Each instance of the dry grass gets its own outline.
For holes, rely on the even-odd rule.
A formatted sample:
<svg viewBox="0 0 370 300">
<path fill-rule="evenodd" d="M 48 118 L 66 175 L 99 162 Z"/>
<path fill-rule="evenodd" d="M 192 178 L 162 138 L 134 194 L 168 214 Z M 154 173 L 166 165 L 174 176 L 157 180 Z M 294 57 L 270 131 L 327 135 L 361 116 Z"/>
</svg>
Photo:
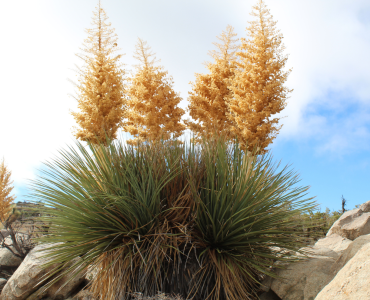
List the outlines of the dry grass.
<svg viewBox="0 0 370 300">
<path fill-rule="evenodd" d="M 132 294 L 134 300 L 183 300 L 183 299 L 180 295 L 176 295 L 170 296 L 160 292 L 157 292 L 159 293 L 155 296 L 151 297 L 147 296 L 148 297 L 143 296 L 142 293 L 136 293 Z"/>
</svg>

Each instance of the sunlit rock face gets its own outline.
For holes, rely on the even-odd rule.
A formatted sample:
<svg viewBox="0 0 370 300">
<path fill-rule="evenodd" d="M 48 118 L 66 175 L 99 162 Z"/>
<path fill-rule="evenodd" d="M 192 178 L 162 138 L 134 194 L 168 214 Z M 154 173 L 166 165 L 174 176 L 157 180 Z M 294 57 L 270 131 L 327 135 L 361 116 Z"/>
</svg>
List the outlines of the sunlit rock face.
<svg viewBox="0 0 370 300">
<path fill-rule="evenodd" d="M 30 251 L 18 268 L 7 282 L 3 289 L 1 293 L 1 299 L 12 300 L 21 300 L 25 299 L 38 288 L 33 287 L 38 283 L 40 278 L 55 267 L 58 265 L 49 266 L 51 267 L 43 269 L 39 266 L 46 262 L 42 257 L 46 251 L 41 251 L 51 246 L 49 245 L 39 245 Z"/>
<path fill-rule="evenodd" d="M 357 252 L 339 271 L 330 283 L 323 288 L 314 300 L 324 300 L 328 299 L 345 300 L 349 300 L 370 299 L 370 243 L 365 243 Z"/>
<path fill-rule="evenodd" d="M 295 299 L 306 300 L 325 300 L 330 299 L 349 300 L 370 299 L 370 200 L 356 209 L 346 212 L 332 225 L 325 238 L 320 239 L 310 248 L 313 253 L 306 261 L 290 264 L 285 264 L 286 269 L 276 269 L 274 273 L 285 278 L 285 280 L 274 279 L 269 276 L 262 282 L 266 297 L 269 290 L 273 291 L 274 297 L 278 297 L 283 300 L 291 300 Z M 265 298 L 269 300 L 274 298 Z"/>
<path fill-rule="evenodd" d="M 351 210 L 344 213 L 333 225 L 328 232 L 326 236 L 330 236 L 334 234 L 337 234 L 348 239 L 353 240 L 362 235 L 370 234 L 370 212 L 365 212 L 360 208 Z M 366 205 L 364 208 L 368 208 Z"/>
</svg>

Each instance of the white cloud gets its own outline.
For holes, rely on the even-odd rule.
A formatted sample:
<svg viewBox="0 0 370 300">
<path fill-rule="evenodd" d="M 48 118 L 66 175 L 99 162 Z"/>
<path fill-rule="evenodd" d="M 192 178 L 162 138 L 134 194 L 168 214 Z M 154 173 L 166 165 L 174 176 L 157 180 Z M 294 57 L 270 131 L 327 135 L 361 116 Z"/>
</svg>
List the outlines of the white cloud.
<svg viewBox="0 0 370 300">
<path fill-rule="evenodd" d="M 288 0 L 283 2 L 271 1 L 266 1 L 274 18 L 278 21 L 277 26 L 283 34 L 286 53 L 290 54 L 288 60 L 288 67 L 294 67 L 286 85 L 295 89 L 288 101 L 288 107 L 279 115 L 288 117 L 281 121 L 284 125 L 280 135 L 282 140 L 293 139 L 302 140 L 316 136 L 322 139 L 315 139 L 318 143 L 317 153 L 321 154 L 334 152 L 344 154 L 353 150 L 352 145 L 356 144 L 366 150 L 366 143 L 357 143 L 367 138 L 369 125 L 366 119 L 353 114 L 341 117 L 337 124 L 333 125 L 328 119 L 333 112 L 352 106 L 361 106 L 362 114 L 370 111 L 370 60 L 367 55 L 370 51 L 370 29 L 369 22 L 363 21 L 370 18 L 370 3 L 366 1 L 342 1 L 338 0 L 320 1 L 300 1 Z M 323 107 L 327 108 L 328 113 L 321 113 L 318 108 Z M 365 128 L 359 132 L 355 128 Z M 356 127 L 352 125 L 355 118 Z M 306 113 L 313 110 L 317 113 Z"/>
<path fill-rule="evenodd" d="M 340 149 L 344 153 L 354 150 L 351 145 L 357 144 L 365 150 L 369 133 L 368 114 L 370 103 L 370 22 L 370 5 L 368 0 L 316 0 L 308 1 L 286 0 L 277 1 L 265 0 L 284 37 L 286 53 L 290 54 L 287 68 L 294 67 L 287 84 L 290 88 L 295 88 L 287 107 L 280 116 L 289 116 L 282 120 L 284 125 L 276 143 L 289 139 L 305 140 L 317 136 L 320 145 L 317 149 L 318 153 L 325 153 Z M 19 185 L 26 179 L 34 177 L 36 167 L 56 153 L 60 148 L 73 143 L 71 131 L 74 121 L 69 111 L 77 108 L 76 101 L 66 95 L 74 90 L 67 78 L 75 79 L 75 73 L 70 70 L 78 60 L 75 56 L 85 37 L 84 29 L 89 26 L 95 4 L 90 1 L 9 1 L 2 3 L 3 16 L 0 21 L 1 36 L 4 43 L 0 50 L 2 61 L 1 83 L 2 95 L 0 104 L 2 136 L 0 144 L 0 157 L 4 156 L 13 173 L 13 178 Z M 109 0 L 102 2 L 119 37 L 119 45 L 125 55 L 123 60 L 131 69 L 132 55 L 137 36 L 147 40 L 170 75 L 174 77 L 175 87 L 185 99 L 195 72 L 205 72 L 202 62 L 209 60 L 206 53 L 213 48 L 212 44 L 227 24 L 234 26 L 239 37 L 244 36 L 253 1 L 232 0 L 228 1 L 191 1 L 185 2 L 159 1 L 133 2 Z M 361 116 L 349 116 L 343 124 L 330 121 L 330 116 L 321 114 L 317 108 L 323 105 L 330 110 L 339 111 L 350 103 L 360 105 L 363 111 Z M 327 95 L 330 91 L 348 96 L 337 101 Z M 186 100 L 181 105 L 186 108 Z"/>
<path fill-rule="evenodd" d="M 49 26 L 53 21 L 43 2 L 39 1 L 23 1 L 21 10 L 18 1 L 3 3 L 3 11 L 8 13 L 0 19 L 1 35 L 4 43 L 0 51 L 2 59 L 2 69 L 0 80 L 2 89 L 0 126 L 2 130 L 2 137 L 0 147 L 0 155 L 4 157 L 12 172 L 13 179 L 18 182 L 34 177 L 36 167 L 70 139 L 70 127 L 74 124 L 68 110 L 76 106 L 74 100 L 67 97 L 69 89 L 67 78 L 73 76 L 67 68 L 73 66 L 75 48 L 74 50 L 67 36 L 57 28 Z"/>
</svg>

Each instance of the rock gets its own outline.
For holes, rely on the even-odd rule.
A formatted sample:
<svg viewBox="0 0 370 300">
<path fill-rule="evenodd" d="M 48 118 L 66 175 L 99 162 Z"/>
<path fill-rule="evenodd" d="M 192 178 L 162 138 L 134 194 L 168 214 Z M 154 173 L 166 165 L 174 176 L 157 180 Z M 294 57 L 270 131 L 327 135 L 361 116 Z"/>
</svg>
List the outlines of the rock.
<svg viewBox="0 0 370 300">
<path fill-rule="evenodd" d="M 282 265 L 286 266 L 286 269 L 282 269 L 274 268 L 276 274 L 285 279 L 276 279 L 268 277 L 261 283 L 265 286 L 260 289 L 266 292 L 260 296 L 267 297 L 268 292 L 274 291 L 282 300 L 298 300 L 354 299 L 358 300 L 363 299 L 370 299 L 370 287 L 369 283 L 370 279 L 364 279 L 360 280 L 356 276 L 370 278 L 370 200 L 360 206 L 360 208 L 348 211 L 341 216 L 333 225 L 330 229 L 325 238 L 318 240 L 313 247 L 307 247 L 302 249 L 310 249 L 314 252 L 308 260 L 291 264 L 283 263 L 275 263 L 275 266 Z M 368 248 L 369 259 L 365 259 L 363 252 Z M 272 247 L 275 252 L 279 253 L 281 249 L 276 247 Z M 356 257 L 360 257 L 363 261 L 363 266 L 359 258 L 355 264 Z M 321 293 L 327 289 L 329 290 L 322 297 Z M 357 295 L 352 298 L 352 294 Z M 342 273 L 347 269 L 346 273 Z"/>
<path fill-rule="evenodd" d="M 1 291 L 7 282 L 7 280 L 3 278 L 0 278 L 0 291 Z"/>
<path fill-rule="evenodd" d="M 321 248 L 325 248 L 330 249 L 334 251 L 339 254 L 341 254 L 352 242 L 352 241 L 337 234 L 333 234 L 329 236 L 321 239 L 320 239 L 315 243 L 314 247 Z"/>
<path fill-rule="evenodd" d="M 5 238 L 10 235 L 10 232 L 7 230 L 3 229 L 1 230 L 0 231 L 0 242 Z"/>
<path fill-rule="evenodd" d="M 41 257 L 47 253 L 46 249 L 54 244 L 43 244 L 37 246 L 31 250 L 21 264 L 8 281 L 4 287 L 1 294 L 1 299 L 12 300 L 21 300 L 25 299 L 35 291 L 38 287 L 34 287 L 39 281 L 43 275 L 50 271 L 58 265 L 55 264 L 43 270 L 40 266 L 47 261 Z"/>
<path fill-rule="evenodd" d="M 304 250 L 312 251 L 312 255 L 310 255 L 308 256 L 314 258 L 325 257 L 330 257 L 336 259 L 339 257 L 339 254 L 331 249 L 323 247 L 319 247 L 316 246 L 312 247 L 305 247 L 301 249 Z"/>
<path fill-rule="evenodd" d="M 351 300 L 370 299 L 370 243 L 366 243 L 345 265 L 336 275 L 332 281 L 318 294 L 315 300 L 325 300 L 329 299 L 342 300 Z"/>
<path fill-rule="evenodd" d="M 85 275 L 83 271 L 82 274 L 78 274 L 76 277 L 71 280 L 63 287 L 62 286 L 69 280 L 70 276 L 65 276 L 59 280 L 49 288 L 41 294 L 37 296 L 38 291 L 37 291 L 26 299 L 29 300 L 35 300 L 42 299 L 46 297 L 51 300 L 63 300 L 70 296 L 72 292 L 76 290 L 76 289 L 84 280 Z M 66 265 L 66 269 L 70 267 L 74 264 L 82 259 L 79 257 L 75 258 Z"/>
<path fill-rule="evenodd" d="M 364 203 L 359 207 L 363 212 L 370 212 L 370 201 L 368 201 Z"/>
<path fill-rule="evenodd" d="M 98 269 L 96 268 L 91 267 L 93 266 L 89 266 L 87 271 L 86 274 L 85 278 L 89 281 L 92 281 L 94 277 L 98 275 Z"/>
<path fill-rule="evenodd" d="M 265 292 L 259 296 L 259 300 L 280 300 L 282 299 L 278 296 L 271 290 L 267 292 Z"/>
<path fill-rule="evenodd" d="M 81 291 L 77 293 L 74 297 L 71 298 L 71 300 L 95 300 L 95 298 L 93 296 L 92 292 L 91 292 L 88 290 L 81 290 Z"/>
<path fill-rule="evenodd" d="M 335 276 L 346 264 L 351 258 L 355 256 L 358 251 L 365 245 L 370 242 L 370 234 L 362 236 L 361 236 L 354 240 L 348 247 L 341 255 L 333 265 L 331 268 L 330 272 Z"/>
<path fill-rule="evenodd" d="M 330 269 L 338 257 L 338 254 L 332 250 L 327 248 L 312 247 L 311 249 L 312 253 L 307 260 L 287 265 L 288 264 L 282 264 L 288 267 L 285 269 L 276 269 L 276 275 L 286 278 L 282 280 L 268 277 L 261 283 L 267 288 L 271 288 L 282 300 L 313 300 L 320 291 L 333 277 L 330 272 Z"/>
<path fill-rule="evenodd" d="M 360 209 L 355 209 L 346 212 L 334 223 L 328 232 L 326 236 L 330 236 L 334 234 L 337 234 L 348 239 L 353 240 L 362 235 L 370 234 L 370 212 L 364 212 Z"/>
<path fill-rule="evenodd" d="M 22 263 L 23 259 L 14 255 L 10 250 L 4 247 L 1 247 L 0 250 L 0 265 L 3 266 L 15 266 L 17 267 Z M 18 253 L 12 245 L 12 241 L 10 237 L 6 237 L 4 242 L 8 245 L 10 245 L 10 249 L 16 253 L 18 254 Z"/>
</svg>

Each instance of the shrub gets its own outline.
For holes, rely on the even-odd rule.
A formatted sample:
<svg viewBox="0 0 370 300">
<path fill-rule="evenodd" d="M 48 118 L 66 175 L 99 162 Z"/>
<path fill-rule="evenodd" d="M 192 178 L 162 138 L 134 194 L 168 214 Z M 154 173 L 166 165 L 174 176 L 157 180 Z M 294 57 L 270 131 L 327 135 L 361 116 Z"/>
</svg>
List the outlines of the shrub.
<svg viewBox="0 0 370 300">
<path fill-rule="evenodd" d="M 315 211 L 315 212 L 311 211 L 310 213 L 306 214 L 302 214 L 301 218 L 305 219 L 305 223 L 302 228 L 305 233 L 304 236 L 306 236 L 308 242 L 313 242 L 320 238 L 325 237 L 327 233 L 336 220 L 340 218 L 343 213 L 340 211 L 335 211 L 331 212 L 327 208 L 326 212 Z"/>
<path fill-rule="evenodd" d="M 10 215 L 13 209 L 14 205 L 13 203 L 16 197 L 10 194 L 12 191 L 14 187 L 12 186 L 13 180 L 12 182 L 10 178 L 11 176 L 11 172 L 5 164 L 4 158 L 0 164 L 0 229 L 4 228 L 4 224 Z"/>
<path fill-rule="evenodd" d="M 33 203 L 19 202 L 10 206 L 11 210 L 8 214 L 3 226 L 5 230 L 0 233 L 0 248 L 7 248 L 15 256 L 24 259 L 31 250 L 36 246 L 34 239 L 46 233 L 46 226 L 35 221 L 35 216 L 40 216 L 42 211 L 42 205 L 38 204 L 35 206 Z M 11 239 L 9 240 L 4 238 L 3 232 Z M 5 277 L 9 277 L 9 273 L 5 272 Z M 6 269 L 7 267 L 2 266 L 2 269 Z M 0 272 L 2 277 L 4 272 Z M 14 269 L 11 266 L 9 270 Z"/>
<path fill-rule="evenodd" d="M 33 185 L 33 198 L 48 204 L 43 208 L 48 215 L 39 217 L 45 221 L 53 220 L 48 234 L 38 240 L 42 243 L 63 242 L 50 247 L 50 253 L 44 257 L 52 259 L 42 267 L 60 263 L 40 284 L 61 270 L 63 266 L 78 256 L 82 258 L 50 281 L 40 292 L 69 272 L 71 281 L 79 272 L 86 272 L 88 267 L 98 271 L 89 288 L 99 299 L 129 299 L 133 293 L 141 293 L 145 296 L 155 296 L 159 291 L 168 294 L 178 294 L 187 299 L 256 299 L 260 280 L 267 274 L 276 277 L 268 268 L 275 261 L 295 262 L 305 258 L 296 255 L 296 251 L 305 254 L 300 248 L 305 245 L 304 233 L 301 229 L 304 222 L 299 216 L 312 210 L 316 206 L 312 198 L 303 199 L 309 187 L 294 187 L 299 180 L 297 175 L 285 167 L 282 171 L 276 172 L 278 165 L 271 165 L 271 156 L 246 154 L 236 145 L 220 140 L 204 141 L 201 147 L 174 144 L 170 148 L 161 143 L 141 145 L 135 148 L 118 142 L 85 147 L 77 141 L 77 148 L 59 152 L 61 156 L 50 163 Z"/>
</svg>

